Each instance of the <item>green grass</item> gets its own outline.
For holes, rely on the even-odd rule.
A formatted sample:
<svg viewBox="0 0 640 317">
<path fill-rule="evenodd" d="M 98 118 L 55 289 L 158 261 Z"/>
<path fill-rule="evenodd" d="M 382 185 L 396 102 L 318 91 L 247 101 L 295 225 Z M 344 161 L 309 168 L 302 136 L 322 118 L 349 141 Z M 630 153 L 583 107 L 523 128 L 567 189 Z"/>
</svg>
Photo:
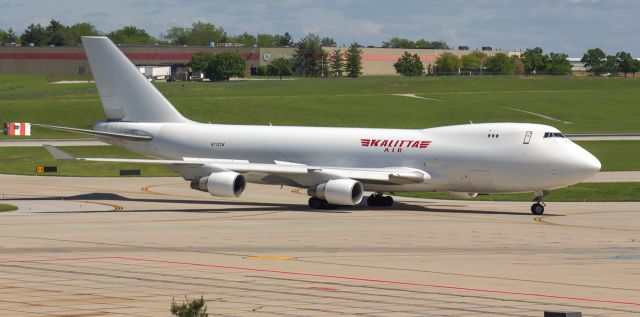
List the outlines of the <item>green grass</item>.
<svg viewBox="0 0 640 317">
<path fill-rule="evenodd" d="M 162 165 L 116 163 L 61 161 L 55 160 L 44 148 L 36 147 L 7 147 L 5 148 L 0 148 L 0 174 L 43 175 L 76 176 L 119 176 L 119 169 L 141 169 L 141 176 L 177 176 L 177 174 Z M 86 147 L 61 147 L 59 148 L 77 157 L 108 157 L 131 158 L 147 158 L 116 147 L 108 146 L 88 146 Z M 52 173 L 36 174 L 36 166 L 58 166 L 58 173 Z"/>
<path fill-rule="evenodd" d="M 603 171 L 635 171 L 640 170 L 640 141 L 584 141 L 582 142 L 576 142 L 581 146 L 590 152 L 601 161 Z"/>
<path fill-rule="evenodd" d="M 0 204 L 0 212 L 11 211 L 12 211 L 19 209 L 15 206 L 7 204 Z"/>
<path fill-rule="evenodd" d="M 545 201 L 550 202 L 579 201 L 592 202 L 598 201 L 605 202 L 636 201 L 640 201 L 640 183 L 631 182 L 629 183 L 581 183 L 568 187 L 552 191 L 550 195 L 545 197 Z M 495 201 L 528 201 L 533 199 L 533 194 L 530 193 L 526 194 L 501 194 L 481 195 L 469 200 Z M 443 193 L 426 193 L 413 192 L 409 193 L 398 193 L 399 195 L 412 197 L 438 199 L 467 200 L 467 199 L 452 197 Z"/>
<path fill-rule="evenodd" d="M 619 78 L 488 76 L 484 77 L 408 77 L 386 76 L 382 77 L 341 78 L 337 79 L 300 78 L 286 81 L 254 81 L 211 83 L 188 82 L 158 83 L 157 86 L 186 117 L 202 122 L 289 125 L 418 128 L 473 122 L 515 121 L 551 124 L 568 133 L 623 133 L 640 132 L 637 122 L 640 112 L 640 80 Z M 0 121 L 23 121 L 88 128 L 96 121 L 105 119 L 94 83 L 50 85 L 44 76 L 0 75 Z M 39 138 L 84 137 L 77 134 L 34 128 L 32 137 Z M 515 108 L 544 114 L 570 123 L 564 124 L 508 109 Z M 443 102 L 393 96 L 399 93 L 413 93 L 426 97 L 439 99 Z"/>
</svg>

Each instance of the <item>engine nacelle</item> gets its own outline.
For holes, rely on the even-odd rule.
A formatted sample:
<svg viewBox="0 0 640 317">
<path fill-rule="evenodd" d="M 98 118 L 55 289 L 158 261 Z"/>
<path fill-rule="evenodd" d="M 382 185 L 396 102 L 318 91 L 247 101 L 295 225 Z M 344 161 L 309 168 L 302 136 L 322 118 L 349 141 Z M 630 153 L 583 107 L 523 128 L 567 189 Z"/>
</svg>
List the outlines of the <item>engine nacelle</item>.
<svg viewBox="0 0 640 317">
<path fill-rule="evenodd" d="M 246 186 L 246 182 L 244 176 L 234 172 L 215 172 L 207 176 L 191 182 L 191 188 L 209 193 L 213 196 L 228 197 L 239 197 L 244 193 Z"/>
<path fill-rule="evenodd" d="M 335 179 L 308 189 L 307 193 L 311 196 L 323 199 L 332 204 L 343 205 L 356 205 L 360 203 L 363 197 L 363 187 L 360 182 L 350 179 Z"/>
<path fill-rule="evenodd" d="M 448 192 L 447 194 L 452 197 L 461 198 L 465 198 L 467 199 L 474 198 L 479 194 L 477 193 L 459 192 Z"/>
</svg>

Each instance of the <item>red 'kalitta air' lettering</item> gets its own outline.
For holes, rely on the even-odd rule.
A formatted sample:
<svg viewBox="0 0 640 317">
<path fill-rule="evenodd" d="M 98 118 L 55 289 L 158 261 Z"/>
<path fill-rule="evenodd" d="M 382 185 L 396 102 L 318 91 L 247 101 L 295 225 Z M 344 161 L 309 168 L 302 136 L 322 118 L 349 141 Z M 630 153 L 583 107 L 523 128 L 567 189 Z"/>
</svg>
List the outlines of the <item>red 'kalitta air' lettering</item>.
<svg viewBox="0 0 640 317">
<path fill-rule="evenodd" d="M 431 141 L 425 140 L 406 140 L 384 139 L 361 139 L 361 147 L 373 147 L 384 148 L 384 152 L 390 152 L 397 153 L 402 152 L 402 148 L 425 149 L 430 145 Z"/>
</svg>

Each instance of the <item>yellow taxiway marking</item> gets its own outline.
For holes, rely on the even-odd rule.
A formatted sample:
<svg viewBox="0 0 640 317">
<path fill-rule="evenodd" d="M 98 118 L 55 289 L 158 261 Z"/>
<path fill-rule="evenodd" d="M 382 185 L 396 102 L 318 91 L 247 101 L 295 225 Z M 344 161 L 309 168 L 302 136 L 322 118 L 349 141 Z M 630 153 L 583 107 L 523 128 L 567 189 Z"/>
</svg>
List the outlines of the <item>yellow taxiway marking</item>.
<svg viewBox="0 0 640 317">
<path fill-rule="evenodd" d="M 88 201 L 78 200 L 78 201 L 87 203 L 92 204 L 96 204 L 100 205 L 109 206 L 115 208 L 111 211 L 123 211 L 124 209 L 124 207 L 120 205 L 110 203 L 98 202 L 92 201 Z"/>
<path fill-rule="evenodd" d="M 246 259 L 255 260 L 294 260 L 297 258 L 290 256 L 279 256 L 275 255 L 269 256 L 270 255 L 267 255 L 263 256 L 247 256 L 243 257 Z"/>
</svg>

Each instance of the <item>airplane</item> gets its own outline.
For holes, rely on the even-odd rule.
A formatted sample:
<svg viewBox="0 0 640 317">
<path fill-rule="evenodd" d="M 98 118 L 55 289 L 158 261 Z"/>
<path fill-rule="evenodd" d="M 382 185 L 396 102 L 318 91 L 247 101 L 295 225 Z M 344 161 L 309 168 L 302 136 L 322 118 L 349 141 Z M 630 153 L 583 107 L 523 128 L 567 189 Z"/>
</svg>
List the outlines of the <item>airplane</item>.
<svg viewBox="0 0 640 317">
<path fill-rule="evenodd" d="M 330 209 L 361 204 L 365 191 L 372 192 L 365 202 L 372 207 L 392 206 L 393 198 L 383 193 L 412 192 L 445 192 L 455 196 L 472 198 L 479 194 L 506 193 L 535 193 L 531 210 L 534 215 L 543 214 L 545 205 L 543 199 L 551 190 L 571 185 L 591 177 L 600 170 L 601 164 L 596 157 L 567 138 L 557 129 L 547 125 L 524 123 L 479 123 L 420 129 L 386 129 L 208 124 L 191 121 L 180 114 L 173 106 L 107 37 L 85 35 L 82 39 L 107 120 L 96 122 L 92 130 L 48 125 L 38 126 L 93 135 L 104 142 L 152 157 L 147 159 L 95 158 L 76 158 L 52 146 L 45 146 L 54 157 L 66 160 L 163 164 L 177 172 L 190 183 L 191 188 L 221 197 L 242 197 L 248 183 L 284 185 L 305 189 L 309 196 L 308 205 L 315 209 Z"/>
</svg>

